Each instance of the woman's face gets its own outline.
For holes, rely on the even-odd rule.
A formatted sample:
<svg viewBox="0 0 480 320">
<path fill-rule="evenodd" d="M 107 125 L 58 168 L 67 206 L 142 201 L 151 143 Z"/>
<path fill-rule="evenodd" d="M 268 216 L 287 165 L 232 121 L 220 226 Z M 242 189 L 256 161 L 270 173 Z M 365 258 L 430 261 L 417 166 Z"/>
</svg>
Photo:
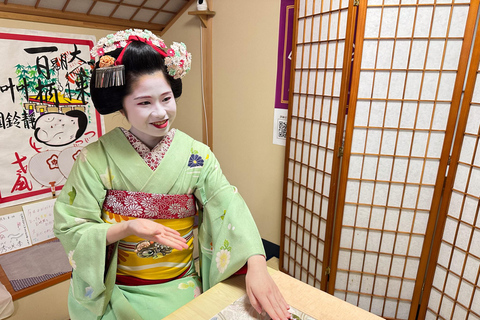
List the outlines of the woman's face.
<svg viewBox="0 0 480 320">
<path fill-rule="evenodd" d="M 132 92 L 124 98 L 123 105 L 123 112 L 129 121 L 131 125 L 130 131 L 146 145 L 152 149 L 169 131 L 176 115 L 176 104 L 173 93 L 170 86 L 162 72 L 158 72 L 141 76 L 132 84 Z"/>
</svg>

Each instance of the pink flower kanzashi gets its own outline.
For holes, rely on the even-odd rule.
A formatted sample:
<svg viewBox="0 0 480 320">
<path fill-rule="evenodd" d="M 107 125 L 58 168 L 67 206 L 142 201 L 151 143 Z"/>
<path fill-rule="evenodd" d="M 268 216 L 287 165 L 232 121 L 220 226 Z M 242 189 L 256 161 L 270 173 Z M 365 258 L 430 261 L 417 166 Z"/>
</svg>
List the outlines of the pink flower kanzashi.
<svg viewBox="0 0 480 320">
<path fill-rule="evenodd" d="M 167 55 L 172 57 L 173 56 L 175 55 L 175 51 L 172 49 L 168 49 L 167 51 Z"/>
</svg>

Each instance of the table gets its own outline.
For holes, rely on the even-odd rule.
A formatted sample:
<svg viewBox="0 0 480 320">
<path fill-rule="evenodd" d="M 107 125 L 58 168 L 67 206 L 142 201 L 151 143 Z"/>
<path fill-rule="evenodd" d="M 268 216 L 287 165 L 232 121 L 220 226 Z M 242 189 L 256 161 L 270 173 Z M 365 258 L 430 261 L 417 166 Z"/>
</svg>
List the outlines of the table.
<svg viewBox="0 0 480 320">
<path fill-rule="evenodd" d="M 284 273 L 268 268 L 270 274 L 282 293 L 287 303 L 300 310 L 317 319 L 326 320 L 349 320 L 353 319 L 372 320 L 380 320 L 381 318 L 375 315 L 346 302 L 302 282 Z M 245 288 L 245 276 L 238 275 L 230 278 L 216 285 L 178 310 L 163 319 L 172 320 L 209 319 L 246 293 Z"/>
</svg>

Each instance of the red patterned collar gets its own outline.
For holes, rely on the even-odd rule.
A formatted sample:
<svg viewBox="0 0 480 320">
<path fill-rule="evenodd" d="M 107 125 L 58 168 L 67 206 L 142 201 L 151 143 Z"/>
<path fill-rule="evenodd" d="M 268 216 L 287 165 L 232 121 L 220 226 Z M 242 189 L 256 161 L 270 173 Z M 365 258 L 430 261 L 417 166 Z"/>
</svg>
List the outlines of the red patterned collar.
<svg viewBox="0 0 480 320">
<path fill-rule="evenodd" d="M 129 131 L 123 128 L 120 128 L 125 135 L 127 139 L 135 150 L 152 170 L 156 170 L 169 148 L 173 140 L 176 130 L 172 128 L 167 134 L 152 150 L 141 141 L 133 134 Z"/>
</svg>

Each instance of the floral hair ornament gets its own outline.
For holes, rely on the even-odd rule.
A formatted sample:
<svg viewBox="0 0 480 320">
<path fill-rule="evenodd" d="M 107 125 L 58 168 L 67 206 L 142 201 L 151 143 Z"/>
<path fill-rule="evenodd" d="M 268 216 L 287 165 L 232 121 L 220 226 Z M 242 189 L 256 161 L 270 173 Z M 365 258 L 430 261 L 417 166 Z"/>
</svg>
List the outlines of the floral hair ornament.
<svg viewBox="0 0 480 320">
<path fill-rule="evenodd" d="M 185 43 L 174 42 L 168 49 L 163 40 L 148 30 L 133 29 L 129 29 L 124 31 L 120 31 L 114 34 L 110 34 L 98 41 L 97 45 L 92 48 L 90 52 L 91 56 L 99 59 L 99 67 L 95 69 L 95 88 L 105 88 L 115 86 L 122 86 L 125 82 L 125 70 L 122 62 L 125 49 L 132 41 L 140 41 L 148 44 L 160 54 L 164 57 L 165 65 L 167 68 L 167 73 L 175 79 L 181 79 L 187 74 L 191 67 L 191 53 L 187 52 Z M 122 47 L 122 51 L 116 59 L 106 54 Z"/>
</svg>

